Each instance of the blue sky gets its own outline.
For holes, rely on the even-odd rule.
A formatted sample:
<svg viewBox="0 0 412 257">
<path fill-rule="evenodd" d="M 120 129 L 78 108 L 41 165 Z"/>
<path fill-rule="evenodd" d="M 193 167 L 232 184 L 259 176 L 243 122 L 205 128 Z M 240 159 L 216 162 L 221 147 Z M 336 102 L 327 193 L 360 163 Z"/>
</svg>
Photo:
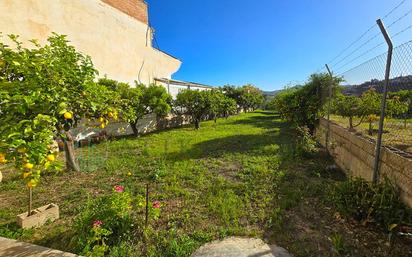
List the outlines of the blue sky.
<svg viewBox="0 0 412 257">
<path fill-rule="evenodd" d="M 242 85 L 248 83 L 254 84 L 264 90 L 280 89 L 289 84 L 304 81 L 311 74 L 331 60 L 375 23 L 376 19 L 385 15 L 402 1 L 398 0 L 264 0 L 257 1 L 245 0 L 213 0 L 205 1 L 183 0 L 148 0 L 151 24 L 156 30 L 156 39 L 161 49 L 180 59 L 183 63 L 179 71 L 173 75 L 174 79 L 190 81 L 218 86 L 226 84 Z M 412 1 L 407 0 L 383 21 L 387 26 L 400 17 L 408 14 L 389 29 L 392 35 L 412 24 Z M 338 74 L 385 51 L 384 44 L 359 59 L 343 67 L 352 56 L 332 67 Z M 375 27 L 356 44 L 333 62 L 337 62 L 377 33 L 379 29 Z M 412 39 L 412 28 L 393 39 L 396 46 Z M 384 39 L 379 36 L 354 53 L 354 57 L 373 47 Z"/>
</svg>

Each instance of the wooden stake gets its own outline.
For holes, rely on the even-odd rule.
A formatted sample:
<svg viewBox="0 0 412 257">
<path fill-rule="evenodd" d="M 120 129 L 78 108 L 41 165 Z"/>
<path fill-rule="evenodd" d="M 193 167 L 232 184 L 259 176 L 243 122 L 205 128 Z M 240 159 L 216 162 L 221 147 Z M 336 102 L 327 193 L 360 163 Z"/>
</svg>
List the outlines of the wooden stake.
<svg viewBox="0 0 412 257">
<path fill-rule="evenodd" d="M 145 208 L 146 206 L 145 217 L 145 225 L 146 227 L 148 226 L 148 222 L 149 206 L 149 185 L 147 182 L 146 187 L 146 204 Z"/>
<path fill-rule="evenodd" d="M 29 187 L 29 202 L 28 211 L 28 215 L 26 216 L 31 216 L 32 212 L 32 187 Z"/>
</svg>

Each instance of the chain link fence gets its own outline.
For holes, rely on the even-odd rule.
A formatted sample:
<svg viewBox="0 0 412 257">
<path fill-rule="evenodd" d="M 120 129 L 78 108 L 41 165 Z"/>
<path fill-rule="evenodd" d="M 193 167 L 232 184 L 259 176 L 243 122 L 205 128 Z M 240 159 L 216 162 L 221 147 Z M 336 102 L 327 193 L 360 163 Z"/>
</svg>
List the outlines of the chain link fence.
<svg viewBox="0 0 412 257">
<path fill-rule="evenodd" d="M 332 65 L 326 65 L 323 72 L 342 78 L 340 85 L 324 85 L 320 93 L 324 108 L 324 118 L 330 121 L 326 130 L 326 147 L 329 147 L 330 122 L 337 124 L 375 143 L 375 164 L 373 178 L 376 182 L 379 177 L 379 173 L 381 161 L 380 156 L 383 146 L 404 157 L 412 160 L 412 40 L 391 49 L 392 40 L 387 30 L 412 13 L 412 9 L 385 28 L 379 19 L 377 25 L 370 28 L 361 36 L 352 51 L 347 51 L 347 55 L 341 54 L 332 61 Z M 377 50 L 383 48 L 390 49 L 385 52 L 367 60 L 349 69 L 349 67 Z M 393 35 L 392 39 L 399 36 L 409 30 L 412 26 L 406 26 Z M 374 32 L 373 36 L 366 40 L 359 41 L 366 35 Z M 374 45 L 371 47 L 364 49 L 368 45 Z M 376 34 L 376 29 L 382 30 Z"/>
</svg>

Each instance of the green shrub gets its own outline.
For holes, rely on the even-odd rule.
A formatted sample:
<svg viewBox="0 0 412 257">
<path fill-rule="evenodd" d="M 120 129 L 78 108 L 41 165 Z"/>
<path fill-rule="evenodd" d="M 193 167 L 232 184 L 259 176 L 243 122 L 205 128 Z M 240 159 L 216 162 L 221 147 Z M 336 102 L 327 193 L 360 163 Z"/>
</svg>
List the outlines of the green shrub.
<svg viewBox="0 0 412 257">
<path fill-rule="evenodd" d="M 333 85 L 333 91 L 337 91 L 337 86 L 340 82 L 342 78 L 335 77 L 331 78 L 329 74 L 323 73 L 318 74 L 312 74 L 307 82 L 303 85 L 297 85 L 291 88 L 287 88 L 278 93 L 273 100 L 273 105 L 282 118 L 290 122 L 296 126 L 307 126 L 311 134 L 314 134 L 315 126 L 318 120 L 322 115 L 322 108 L 324 103 L 324 99 L 322 99 L 322 92 L 326 91 L 330 85 Z"/>
<path fill-rule="evenodd" d="M 317 147 L 317 143 L 314 137 L 312 136 L 308 127 L 297 127 L 296 130 L 297 134 L 296 147 L 296 154 L 299 156 L 309 156 L 314 153 L 316 152 Z"/>
<path fill-rule="evenodd" d="M 400 224 L 410 222 L 412 217 L 410 210 L 402 203 L 398 189 L 394 186 L 391 183 L 388 179 L 384 179 L 381 183 L 374 184 L 366 181 L 360 178 L 354 178 L 346 181 L 337 185 L 332 194 L 332 200 L 339 213 L 345 217 L 354 219 L 365 224 L 370 223 L 374 224 L 385 230 L 389 230 L 390 225 L 395 224 Z"/>
<path fill-rule="evenodd" d="M 116 186 L 112 194 L 98 198 L 89 200 L 75 221 L 74 226 L 76 234 L 73 242 L 77 251 L 78 252 L 84 255 L 103 256 L 109 249 L 109 247 L 114 246 L 125 240 L 129 239 L 134 225 L 131 213 L 132 211 L 132 199 L 129 193 L 123 191 L 123 187 L 119 186 Z"/>
</svg>

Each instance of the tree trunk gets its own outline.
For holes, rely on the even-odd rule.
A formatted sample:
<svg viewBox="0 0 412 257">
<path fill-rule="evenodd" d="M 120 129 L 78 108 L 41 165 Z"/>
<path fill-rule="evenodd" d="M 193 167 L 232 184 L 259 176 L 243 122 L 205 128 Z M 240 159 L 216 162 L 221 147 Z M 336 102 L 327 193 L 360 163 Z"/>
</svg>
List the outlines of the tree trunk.
<svg viewBox="0 0 412 257">
<path fill-rule="evenodd" d="M 349 117 L 349 129 L 350 131 L 354 131 L 353 121 L 353 117 Z"/>
<path fill-rule="evenodd" d="M 28 215 L 26 216 L 31 216 L 32 214 L 32 187 L 27 188 L 29 189 L 28 194 L 29 201 L 28 202 Z"/>
<path fill-rule="evenodd" d="M 195 122 L 195 128 L 197 131 L 200 127 L 200 121 L 196 119 L 195 118 L 194 124 Z"/>
<path fill-rule="evenodd" d="M 74 147 L 73 138 L 70 132 L 68 131 L 65 132 L 66 138 L 65 137 L 63 141 L 64 141 L 64 146 L 66 161 L 66 169 L 69 171 L 75 171 L 79 172 L 80 171 L 80 167 L 78 163 L 76 161 L 74 151 Z"/>
<path fill-rule="evenodd" d="M 369 128 L 368 133 L 371 137 L 373 134 L 373 127 L 372 122 L 369 122 Z"/>
<path fill-rule="evenodd" d="M 130 124 L 133 131 L 134 136 L 136 136 L 136 138 L 139 134 L 139 132 L 137 128 L 137 122 L 131 122 Z"/>
</svg>

